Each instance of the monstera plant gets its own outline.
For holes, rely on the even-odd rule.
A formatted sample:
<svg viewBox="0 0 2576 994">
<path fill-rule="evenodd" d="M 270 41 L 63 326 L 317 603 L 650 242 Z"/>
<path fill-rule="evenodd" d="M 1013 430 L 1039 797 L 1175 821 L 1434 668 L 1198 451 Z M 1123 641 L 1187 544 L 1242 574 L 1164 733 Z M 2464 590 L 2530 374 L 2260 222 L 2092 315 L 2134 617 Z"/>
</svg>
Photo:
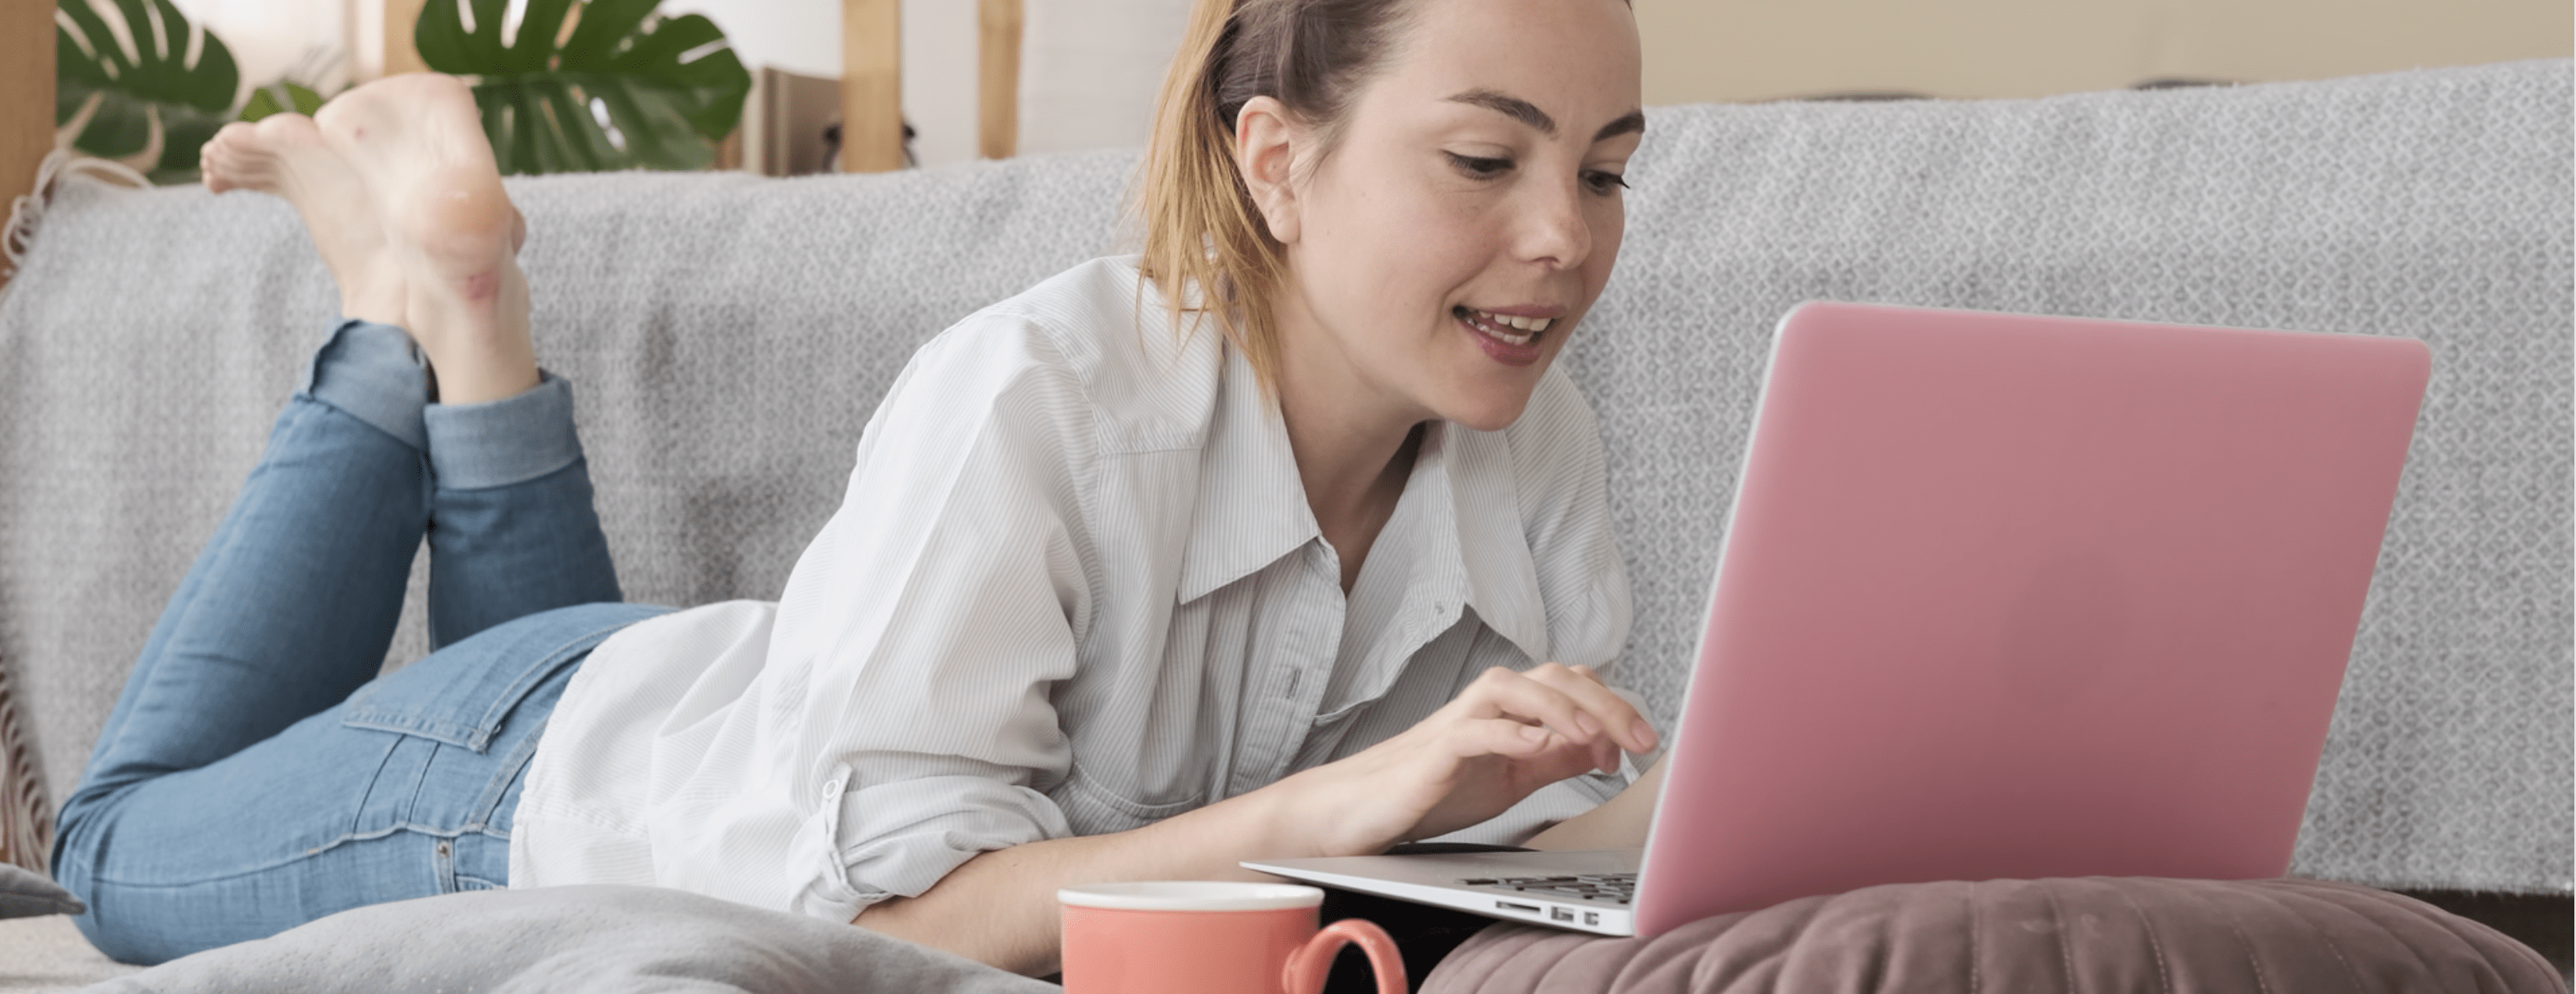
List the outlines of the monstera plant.
<svg viewBox="0 0 2576 994">
<path fill-rule="evenodd" d="M 415 44 L 425 63 L 436 71 L 475 78 L 474 93 L 500 166 L 508 174 L 633 169 L 698 169 L 712 162 L 716 144 L 734 129 L 750 86 L 750 76 L 727 46 L 722 32 L 704 16 L 657 17 L 657 0 L 530 0 L 514 32 L 505 39 L 507 0 L 429 0 L 416 23 Z"/>
<path fill-rule="evenodd" d="M 58 6 L 56 128 L 79 125 L 71 144 L 75 150 L 103 158 L 122 160 L 146 172 L 157 183 L 194 181 L 199 147 L 227 121 L 240 74 L 229 50 L 213 33 L 198 31 L 169 0 L 112 0 L 131 50 L 88 0 L 61 0 Z"/>
</svg>

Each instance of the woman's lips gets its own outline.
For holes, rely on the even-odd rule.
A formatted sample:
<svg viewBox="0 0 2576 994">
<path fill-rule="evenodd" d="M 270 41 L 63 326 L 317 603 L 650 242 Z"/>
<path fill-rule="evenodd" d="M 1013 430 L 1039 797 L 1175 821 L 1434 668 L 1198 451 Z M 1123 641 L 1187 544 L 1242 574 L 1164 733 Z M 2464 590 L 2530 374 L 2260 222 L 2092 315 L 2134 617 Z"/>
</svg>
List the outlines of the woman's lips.
<svg viewBox="0 0 2576 994">
<path fill-rule="evenodd" d="M 1452 309 L 1453 319 L 1463 326 L 1488 356 L 1506 365 L 1525 366 L 1535 363 L 1543 353 L 1542 341 L 1546 330 L 1556 319 L 1522 317 L 1472 309 L 1459 305 Z"/>
</svg>

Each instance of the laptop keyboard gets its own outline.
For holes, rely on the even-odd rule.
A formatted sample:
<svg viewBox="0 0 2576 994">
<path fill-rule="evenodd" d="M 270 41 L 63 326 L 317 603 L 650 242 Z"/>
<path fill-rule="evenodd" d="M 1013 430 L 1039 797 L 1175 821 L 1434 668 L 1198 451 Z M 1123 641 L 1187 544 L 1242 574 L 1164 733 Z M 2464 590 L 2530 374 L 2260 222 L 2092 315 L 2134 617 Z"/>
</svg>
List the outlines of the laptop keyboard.
<svg viewBox="0 0 2576 994">
<path fill-rule="evenodd" d="M 1637 879 L 1636 873 L 1615 873 L 1609 874 L 1483 878 L 1467 878 L 1459 881 L 1460 885 L 1495 887 L 1534 894 L 1603 901 L 1624 905 L 1632 903 Z"/>
</svg>

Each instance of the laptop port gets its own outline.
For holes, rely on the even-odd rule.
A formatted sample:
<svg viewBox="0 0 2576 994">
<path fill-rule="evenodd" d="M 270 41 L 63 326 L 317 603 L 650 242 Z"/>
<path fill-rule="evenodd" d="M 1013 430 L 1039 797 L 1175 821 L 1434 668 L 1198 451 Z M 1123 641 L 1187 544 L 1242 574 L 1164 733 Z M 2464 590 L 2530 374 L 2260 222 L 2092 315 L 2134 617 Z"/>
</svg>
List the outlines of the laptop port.
<svg viewBox="0 0 2576 994">
<path fill-rule="evenodd" d="M 1599 923 L 1599 916 L 1597 912 L 1587 911 L 1582 914 L 1583 924 L 1587 926 L 1597 926 Z"/>
<path fill-rule="evenodd" d="M 1495 906 L 1501 910 L 1510 911 L 1527 914 L 1536 915 L 1540 913 L 1542 909 L 1536 906 L 1505 901 L 1498 901 Z"/>
<path fill-rule="evenodd" d="M 1572 922 L 1575 918 L 1574 912 L 1570 909 L 1559 907 L 1549 908 L 1551 920 L 1557 922 Z"/>
</svg>

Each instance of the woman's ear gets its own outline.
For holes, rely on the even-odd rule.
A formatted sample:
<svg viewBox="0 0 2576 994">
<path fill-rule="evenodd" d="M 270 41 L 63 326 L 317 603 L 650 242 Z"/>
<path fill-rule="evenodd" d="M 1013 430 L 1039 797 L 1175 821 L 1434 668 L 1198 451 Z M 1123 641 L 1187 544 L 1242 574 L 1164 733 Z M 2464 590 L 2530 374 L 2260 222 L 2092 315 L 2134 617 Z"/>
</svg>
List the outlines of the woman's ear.
<svg viewBox="0 0 2576 994">
<path fill-rule="evenodd" d="M 1237 168 L 1271 235 L 1283 244 L 1293 244 L 1298 238 L 1297 202 L 1291 179 L 1297 154 L 1304 149 L 1306 135 L 1276 98 L 1261 95 L 1248 101 L 1238 114 L 1234 132 L 1234 149 Z"/>
</svg>

